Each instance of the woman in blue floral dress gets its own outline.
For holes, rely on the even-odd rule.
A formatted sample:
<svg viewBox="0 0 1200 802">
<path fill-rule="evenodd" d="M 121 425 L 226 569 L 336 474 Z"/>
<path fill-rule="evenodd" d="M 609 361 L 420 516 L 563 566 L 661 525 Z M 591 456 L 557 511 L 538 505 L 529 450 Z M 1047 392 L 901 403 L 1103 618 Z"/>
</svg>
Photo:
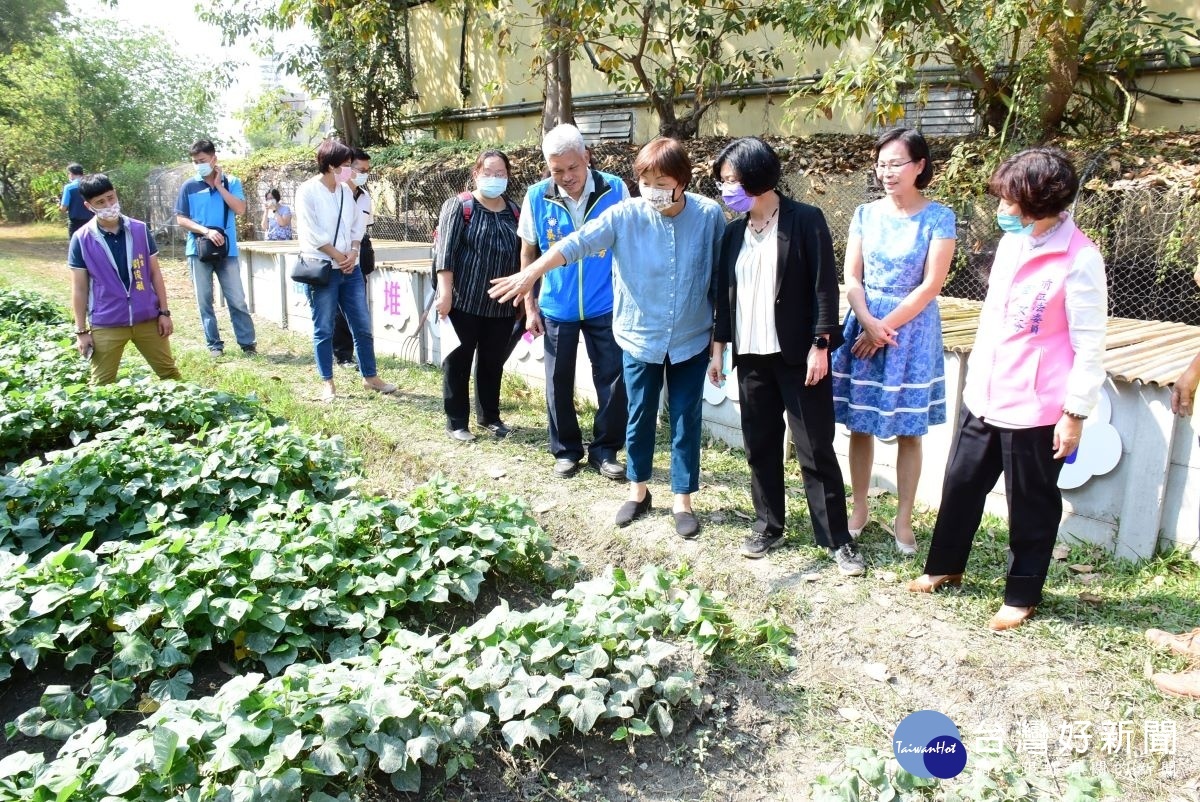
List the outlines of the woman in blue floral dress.
<svg viewBox="0 0 1200 802">
<path fill-rule="evenodd" d="M 859 535 L 868 522 L 867 494 L 872 474 L 875 438 L 897 438 L 897 516 L 893 527 L 897 549 L 905 555 L 916 552 L 911 516 L 922 463 L 921 437 L 931 425 L 946 421 L 943 353 L 940 317 L 936 301 L 952 261 L 955 242 L 955 216 L 951 209 L 925 198 L 922 191 L 932 180 L 933 168 L 927 143 L 918 131 L 900 128 L 881 135 L 874 148 L 876 174 L 885 194 L 880 200 L 858 207 L 850 227 L 843 270 L 850 311 L 844 326 L 845 343 L 832 356 L 833 391 L 836 420 L 851 429 L 849 456 L 854 508 L 848 524 L 852 535 Z"/>
</svg>

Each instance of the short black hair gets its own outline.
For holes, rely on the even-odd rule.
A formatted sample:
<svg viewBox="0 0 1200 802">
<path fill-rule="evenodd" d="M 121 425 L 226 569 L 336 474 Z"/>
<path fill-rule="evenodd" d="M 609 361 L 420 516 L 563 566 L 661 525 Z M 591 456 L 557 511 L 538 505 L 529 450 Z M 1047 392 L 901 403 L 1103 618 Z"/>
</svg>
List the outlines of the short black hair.
<svg viewBox="0 0 1200 802">
<path fill-rule="evenodd" d="M 70 175 L 83 176 L 85 172 L 81 164 L 77 163 L 72 163 L 68 165 L 67 170 Z"/>
<path fill-rule="evenodd" d="M 320 173 L 324 174 L 330 170 L 341 166 L 353 160 L 353 150 L 343 143 L 333 139 L 326 139 L 321 143 L 316 152 L 317 163 Z"/>
<path fill-rule="evenodd" d="M 281 202 L 281 196 L 279 190 L 274 188 L 266 190 L 264 197 L 270 197 L 277 202 Z"/>
<path fill-rule="evenodd" d="M 737 174 L 741 185 L 748 195 L 758 196 L 775 189 L 782 178 L 782 165 L 776 153 L 770 145 L 758 137 L 743 137 L 732 142 L 719 153 L 713 165 L 712 172 L 714 179 L 720 184 L 722 168 L 727 161 Z"/>
<path fill-rule="evenodd" d="M 933 164 L 928 144 L 922 134 L 918 130 L 907 128 L 897 128 L 886 132 L 879 137 L 874 144 L 872 157 L 873 161 L 877 161 L 881 150 L 887 145 L 897 141 L 901 142 L 905 147 L 911 160 L 916 161 L 924 160 L 924 166 L 915 181 L 915 186 L 919 189 L 925 189 L 931 183 L 934 172 Z"/>
<path fill-rule="evenodd" d="M 363 148 L 352 148 L 352 160 L 357 161 L 370 161 L 371 157 Z"/>
<path fill-rule="evenodd" d="M 1079 180 L 1074 166 L 1065 152 L 1054 147 L 1037 147 L 1024 150 L 1006 159 L 996 170 L 989 181 L 988 192 L 994 196 L 1017 204 L 1024 215 L 1037 220 L 1055 216 L 1068 208 L 1074 200 L 1079 186 Z"/>
<path fill-rule="evenodd" d="M 82 177 L 80 184 L 80 193 L 84 200 L 90 200 L 115 189 L 109 178 L 104 173 L 98 173 Z"/>
<path fill-rule="evenodd" d="M 216 149 L 214 144 L 211 140 L 205 139 L 199 139 L 189 148 L 189 155 L 193 157 L 202 153 L 210 155 L 215 155 Z"/>
</svg>

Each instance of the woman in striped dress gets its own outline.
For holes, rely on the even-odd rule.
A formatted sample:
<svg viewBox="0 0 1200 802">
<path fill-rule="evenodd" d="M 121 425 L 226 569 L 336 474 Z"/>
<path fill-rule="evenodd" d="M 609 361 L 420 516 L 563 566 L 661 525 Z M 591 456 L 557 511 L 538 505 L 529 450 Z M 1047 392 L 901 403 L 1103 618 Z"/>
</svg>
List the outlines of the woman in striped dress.
<svg viewBox="0 0 1200 802">
<path fill-rule="evenodd" d="M 472 171 L 473 192 L 448 198 L 441 209 L 438 227 L 440 244 L 435 259 L 438 283 L 435 307 L 439 318 L 449 317 L 461 344 L 443 359 L 443 393 L 448 435 L 464 443 L 475 439 L 468 427 L 470 410 L 469 380 L 473 362 L 475 366 L 476 422 L 500 439 L 511 431 L 500 417 L 499 401 L 503 366 L 508 353 L 516 311 L 512 305 L 499 303 L 487 295 L 492 280 L 513 274 L 520 270 L 520 250 L 517 229 L 519 209 L 506 195 L 510 167 L 507 155 L 497 150 L 487 150 L 479 155 Z"/>
<path fill-rule="evenodd" d="M 904 554 L 916 553 L 911 518 L 922 461 L 921 438 L 931 425 L 946 421 L 943 351 L 937 300 L 952 260 L 955 242 L 955 215 L 949 208 L 925 198 L 921 192 L 932 180 L 933 168 L 927 143 L 917 131 L 898 128 L 881 136 L 875 146 L 875 171 L 885 197 L 857 208 L 850 228 L 844 264 L 844 277 L 850 309 L 844 328 L 845 343 L 833 354 L 832 366 L 835 418 L 851 430 L 849 457 L 854 506 L 848 529 L 856 537 L 868 523 L 867 493 L 872 475 L 874 438 L 898 438 L 897 474 L 898 504 L 893 536 L 898 550 Z"/>
</svg>

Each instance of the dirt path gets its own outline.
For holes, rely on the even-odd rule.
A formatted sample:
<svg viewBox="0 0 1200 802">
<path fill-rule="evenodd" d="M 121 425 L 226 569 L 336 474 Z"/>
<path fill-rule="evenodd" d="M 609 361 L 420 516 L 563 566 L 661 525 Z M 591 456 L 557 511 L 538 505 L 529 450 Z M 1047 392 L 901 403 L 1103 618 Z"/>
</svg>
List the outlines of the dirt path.
<svg viewBox="0 0 1200 802">
<path fill-rule="evenodd" d="M 1113 563 L 1100 553 L 1079 547 L 1053 567 L 1045 603 L 1032 623 L 1005 635 L 989 634 L 984 624 L 1000 601 L 1005 535 L 1003 522 L 989 519 L 977 542 L 964 590 L 931 597 L 908 594 L 903 582 L 920 572 L 920 561 L 901 559 L 877 523 L 863 537 L 870 573 L 863 579 L 843 579 L 813 542 L 795 466 L 789 468 L 789 543 L 766 560 L 748 561 L 737 555 L 751 509 L 744 457 L 720 444 L 705 444 L 697 506 L 704 532 L 697 542 L 680 542 L 663 508 L 623 531 L 608 524 L 623 499 L 623 486 L 586 471 L 570 481 L 551 478 L 540 392 L 506 378 L 505 419 L 517 429 L 509 439 L 462 446 L 444 437 L 438 372 L 382 358 L 380 374 L 402 386 L 399 400 L 373 398 L 348 376 L 346 397 L 331 407 L 318 406 L 308 341 L 259 321 L 260 360 L 228 357 L 216 363 L 205 353 L 184 265 L 169 261 L 165 267 L 177 329 L 173 344 L 187 378 L 233 390 L 255 392 L 300 426 L 341 433 L 363 456 L 370 488 L 400 494 L 438 472 L 463 483 L 506 491 L 527 500 L 562 552 L 575 554 L 592 571 L 611 563 L 634 569 L 651 562 L 666 566 L 689 565 L 700 583 L 725 595 L 740 617 L 774 615 L 796 631 L 794 669 L 779 673 L 750 655 L 715 673 L 705 709 L 669 739 L 645 738 L 630 746 L 590 739 L 568 739 L 541 757 L 482 754 L 483 765 L 443 791 L 451 799 L 754 800 L 809 799 L 814 779 L 842 770 L 848 747 L 866 747 L 890 758 L 892 734 L 904 715 L 919 709 L 937 709 L 957 723 L 972 759 L 961 778 L 943 783 L 943 789 L 964 788 L 969 777 L 988 775 L 979 747 L 1005 743 L 1018 773 L 1042 778 L 1063 793 L 1065 767 L 1081 758 L 1114 777 L 1128 800 L 1200 800 L 1200 731 L 1196 704 L 1161 697 L 1145 677 L 1148 670 L 1183 670 L 1185 662 L 1145 647 L 1142 631 L 1149 626 L 1180 630 L 1200 624 L 1200 569 L 1182 558 L 1161 559 L 1140 568 Z M 0 283 L 37 289 L 66 300 L 65 243 L 55 228 L 0 228 Z M 1105 721 L 1131 728 L 1130 753 L 1107 754 L 1101 739 Z M 1146 752 L 1146 726 L 1154 733 L 1174 729 L 1173 756 Z M 923 552 L 935 513 L 925 510 L 917 518 Z M 654 488 L 665 492 L 666 456 L 658 454 Z M 880 496 L 872 519 L 889 520 L 893 500 Z M 1066 563 L 1094 565 L 1091 579 L 1081 581 Z M 1069 743 L 1088 747 L 1079 755 L 1059 750 Z M 1085 721 L 1091 723 L 1091 738 L 1080 735 Z"/>
</svg>

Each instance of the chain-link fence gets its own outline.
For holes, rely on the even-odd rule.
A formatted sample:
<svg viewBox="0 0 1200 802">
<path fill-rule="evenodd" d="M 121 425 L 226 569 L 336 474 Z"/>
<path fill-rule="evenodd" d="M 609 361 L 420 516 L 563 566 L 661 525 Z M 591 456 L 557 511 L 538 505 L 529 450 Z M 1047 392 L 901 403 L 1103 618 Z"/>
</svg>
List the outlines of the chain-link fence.
<svg viewBox="0 0 1200 802">
<path fill-rule="evenodd" d="M 1200 198 L 1191 190 L 1139 184 L 1115 189 L 1081 191 L 1075 210 L 1076 222 L 1095 240 L 1105 257 L 1108 275 L 1110 315 L 1140 319 L 1177 321 L 1200 326 L 1200 293 L 1191 276 L 1200 265 Z M 402 173 L 390 171 L 373 178 L 370 186 L 376 209 L 373 237 L 430 243 L 442 203 L 448 198 L 469 188 L 470 167 L 433 164 Z M 796 172 L 786 174 L 781 188 L 789 196 L 820 207 L 828 220 L 839 261 L 855 207 L 880 196 L 871 170 L 830 174 Z M 985 296 L 988 275 L 1000 233 L 995 223 L 995 203 L 989 199 L 980 205 L 958 209 L 958 241 L 955 262 L 942 294 L 979 300 Z M 166 255 L 182 255 L 182 231 L 174 224 L 173 207 L 177 190 L 190 171 L 184 167 L 162 171 L 152 178 L 148 217 Z M 239 220 L 239 235 L 245 240 L 262 238 L 263 192 L 272 187 L 280 190 L 284 203 L 290 203 L 304 175 L 270 171 L 246 186 L 248 210 Z M 622 177 L 633 192 L 637 191 L 631 168 L 637 147 L 624 143 L 606 143 L 591 150 L 594 166 Z M 545 176 L 540 153 L 513 160 L 507 194 L 519 202 L 528 187 Z M 690 190 L 716 199 L 720 195 L 710 174 L 698 167 Z"/>
</svg>

